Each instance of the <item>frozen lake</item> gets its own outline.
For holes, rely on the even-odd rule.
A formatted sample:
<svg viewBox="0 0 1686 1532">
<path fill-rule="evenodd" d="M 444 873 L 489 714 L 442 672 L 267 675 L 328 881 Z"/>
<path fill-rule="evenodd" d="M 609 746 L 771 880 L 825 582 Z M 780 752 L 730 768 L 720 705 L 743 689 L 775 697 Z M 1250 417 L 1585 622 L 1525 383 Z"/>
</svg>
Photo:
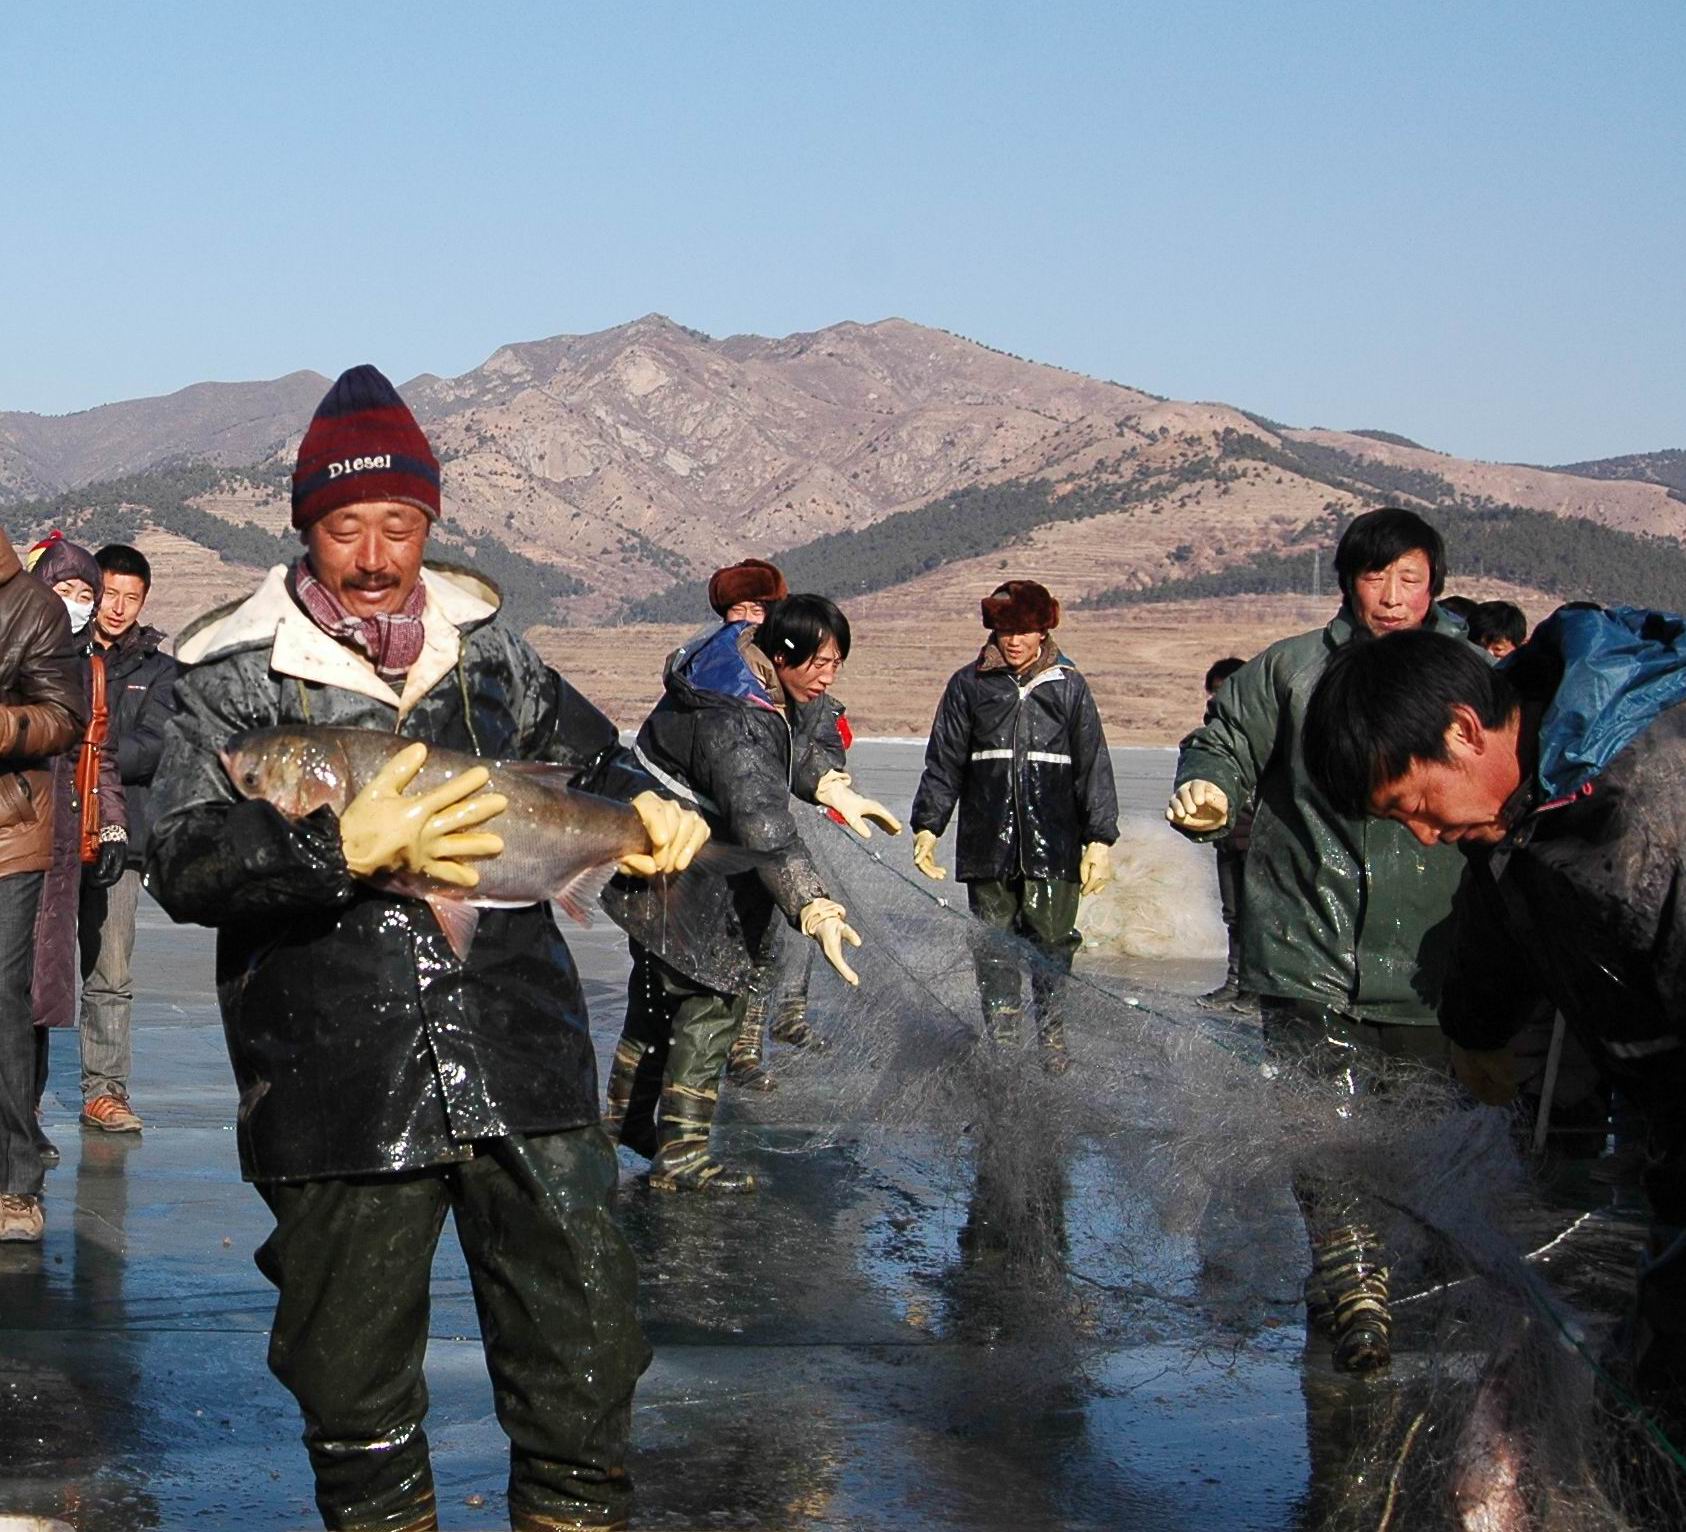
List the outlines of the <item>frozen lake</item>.
<svg viewBox="0 0 1686 1532">
<path fill-rule="evenodd" d="M 641 1527 L 1286 1529 L 1298 1525 L 1309 1469 L 1303 1336 L 1293 1288 L 1271 1297 L 1281 1314 L 1242 1345 L 1194 1345 L 1172 1325 L 1090 1349 L 1080 1374 L 1018 1340 L 1009 1294 L 961 1258 L 965 1196 L 931 1179 L 920 1135 L 807 1150 L 815 1124 L 766 1119 L 754 1103 L 729 1094 L 723 1133 L 731 1153 L 764 1177 L 762 1195 L 722 1206 L 646 1193 L 626 1158 L 619 1211 L 642 1264 L 641 1308 L 657 1355 L 637 1394 L 634 1465 Z M 55 1034 L 46 1123 L 65 1156 L 48 1180 L 48 1235 L 41 1249 L 0 1246 L 0 1512 L 54 1514 L 80 1529 L 301 1527 L 315 1524 L 296 1411 L 263 1365 L 272 1295 L 250 1260 L 269 1223 L 257 1194 L 239 1182 L 231 1127 L 234 1096 L 214 1000 L 210 934 L 173 925 L 149 902 L 141 915 L 133 1097 L 148 1126 L 138 1139 L 77 1131 L 74 1034 Z M 433 1447 L 444 1527 L 501 1527 L 506 1445 L 494 1418 L 465 1271 L 448 1232 L 437 1260 L 428 1366 Z M 618 1036 L 626 968 L 624 942 L 607 922 L 569 935 L 585 978 L 600 1062 Z M 863 741 L 851 757 L 860 787 L 904 811 L 920 770 L 917 744 Z M 1172 752 L 1123 750 L 1115 753 L 1125 809 L 1157 814 L 1170 782 Z M 1161 1264 L 1153 1279 L 1193 1302 L 1206 1275 L 1180 1254 L 1143 1251 L 1131 1271 L 1087 1265 L 1084 1281 L 1124 1283 Z M 1209 961 L 1147 974 L 1188 993 L 1218 975 Z M 1116 1260 L 1073 1232 L 1073 1264 Z M 1081 1224 L 1086 1169 L 1071 1167 L 1073 1229 Z M 1074 1289 L 1070 1324 L 1083 1324 L 1082 1293 Z"/>
</svg>

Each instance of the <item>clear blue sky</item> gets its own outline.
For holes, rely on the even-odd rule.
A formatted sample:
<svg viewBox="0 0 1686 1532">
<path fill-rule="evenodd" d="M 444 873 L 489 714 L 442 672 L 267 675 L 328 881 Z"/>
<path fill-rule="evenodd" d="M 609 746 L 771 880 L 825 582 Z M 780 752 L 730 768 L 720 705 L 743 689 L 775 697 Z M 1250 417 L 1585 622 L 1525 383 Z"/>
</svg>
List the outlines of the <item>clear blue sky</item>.
<svg viewBox="0 0 1686 1532">
<path fill-rule="evenodd" d="M 1686 444 L 1686 12 L 1681 0 L 1610 4 L 1330 3 L 858 4 L 858 0 L 583 4 L 65 4 L 8 6 L 0 41 L 0 407 L 58 412 L 194 383 L 376 362 L 395 377 L 468 370 L 503 342 L 602 328 L 654 310 L 711 333 L 779 333 L 894 314 L 1175 397 L 1222 399 L 1297 424 L 1387 427 L 1462 455 L 1553 461 Z"/>
</svg>

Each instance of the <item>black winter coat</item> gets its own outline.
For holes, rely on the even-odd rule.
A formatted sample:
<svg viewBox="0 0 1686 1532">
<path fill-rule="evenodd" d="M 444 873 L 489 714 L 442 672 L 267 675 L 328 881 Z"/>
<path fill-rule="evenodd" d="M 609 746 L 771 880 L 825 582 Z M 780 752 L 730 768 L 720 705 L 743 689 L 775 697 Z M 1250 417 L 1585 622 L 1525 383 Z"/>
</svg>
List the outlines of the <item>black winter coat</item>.
<svg viewBox="0 0 1686 1532">
<path fill-rule="evenodd" d="M 177 660 L 159 650 L 165 635 L 153 627 L 136 625 L 102 652 L 106 663 L 108 703 L 118 735 L 117 763 L 127 805 L 128 866 L 137 869 L 144 867 L 151 808 L 151 784 L 161 759 L 165 726 L 175 710 L 174 683 L 181 670 Z"/>
<path fill-rule="evenodd" d="M 620 927 L 694 983 L 730 996 L 745 990 L 777 909 L 794 926 L 803 906 L 825 894 L 791 812 L 792 729 L 767 662 L 752 648 L 748 626 L 732 623 L 669 657 L 664 697 L 642 726 L 634 748 L 654 787 L 687 799 L 704 815 L 718 839 L 768 855 L 767 863 L 754 871 L 724 877 L 696 866 L 672 882 L 615 877 L 603 894 L 603 906 Z M 826 715 L 814 713 L 816 728 Z"/>
<path fill-rule="evenodd" d="M 791 786 L 794 795 L 806 802 L 813 803 L 819 782 L 829 771 L 846 769 L 846 749 L 852 737 L 844 718 L 845 705 L 826 692 L 806 704 L 786 703 L 786 714 L 792 721 L 792 748 L 794 762 Z"/>
<path fill-rule="evenodd" d="M 253 1181 L 294 1180 L 412 1169 L 469 1157 L 477 1140 L 579 1127 L 597 1121 L 596 1071 L 580 980 L 548 906 L 485 910 L 467 960 L 457 960 L 424 902 L 377 892 L 349 875 L 331 810 L 290 822 L 265 802 L 235 799 L 216 752 L 236 731 L 284 722 L 379 728 L 464 752 L 564 764 L 578 786 L 625 797 L 633 779 L 615 775 L 623 752 L 614 725 L 493 617 L 495 594 L 468 576 L 428 573 L 429 606 L 458 630 L 460 655 L 400 718 L 397 698 L 383 700 L 370 668 L 317 629 L 291 602 L 277 568 L 254 597 L 207 633 L 183 635 L 183 674 L 157 777 L 147 885 L 174 919 L 217 927 L 217 983 L 229 1051 L 239 1089 L 238 1138 L 243 1174 Z M 368 671 L 374 692 L 298 677 L 299 668 L 327 676 L 349 664 Z M 280 674 L 284 647 L 309 659 Z"/>
<path fill-rule="evenodd" d="M 1029 878 L 1075 882 L 1079 877 L 1082 848 L 1092 841 L 1112 845 L 1118 837 L 1115 780 L 1099 716 L 1085 678 L 1050 644 L 1022 683 L 990 643 L 977 659 L 950 678 L 933 722 L 924 771 L 911 811 L 912 828 L 941 835 L 958 804 L 957 875 L 962 881 Z"/>
</svg>

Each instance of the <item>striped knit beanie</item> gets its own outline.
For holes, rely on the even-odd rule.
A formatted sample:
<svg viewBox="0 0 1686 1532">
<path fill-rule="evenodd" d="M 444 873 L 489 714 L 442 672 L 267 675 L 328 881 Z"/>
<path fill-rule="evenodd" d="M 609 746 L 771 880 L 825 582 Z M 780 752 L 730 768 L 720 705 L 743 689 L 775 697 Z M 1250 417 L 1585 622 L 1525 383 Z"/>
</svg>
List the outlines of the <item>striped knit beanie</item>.
<svg viewBox="0 0 1686 1532">
<path fill-rule="evenodd" d="M 352 504 L 391 500 L 413 504 L 433 520 L 440 515 L 440 470 L 419 424 L 387 378 L 373 366 L 362 365 L 344 372 L 322 400 L 301 442 L 292 482 L 292 525 L 302 532 L 333 511 Z"/>
</svg>

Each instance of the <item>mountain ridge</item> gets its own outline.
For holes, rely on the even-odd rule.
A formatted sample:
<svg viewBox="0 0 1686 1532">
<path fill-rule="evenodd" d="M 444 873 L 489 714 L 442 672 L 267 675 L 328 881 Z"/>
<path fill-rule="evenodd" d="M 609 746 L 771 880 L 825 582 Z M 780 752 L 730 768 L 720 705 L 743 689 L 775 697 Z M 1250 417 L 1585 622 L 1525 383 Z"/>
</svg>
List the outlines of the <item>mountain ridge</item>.
<svg viewBox="0 0 1686 1532">
<path fill-rule="evenodd" d="M 549 616 L 609 623 L 645 610 L 657 592 L 693 600 L 695 580 L 720 563 L 750 554 L 772 555 L 947 508 L 959 557 L 1004 565 L 1018 542 L 1072 571 L 1072 598 L 1212 573 L 1284 548 L 1320 517 L 1350 513 L 1395 494 L 1470 508 L 1504 507 L 1591 520 L 1635 535 L 1678 537 L 1684 522 L 1666 451 L 1549 468 L 1454 458 L 1382 429 L 1294 428 L 1222 402 L 1181 401 L 1030 360 L 896 316 L 780 336 L 710 336 L 655 313 L 595 332 L 509 343 L 455 378 L 422 373 L 401 385 L 445 465 L 446 524 L 460 549 L 507 548 L 524 591 L 550 584 L 569 595 Z M 328 380 L 303 370 L 274 380 L 192 387 L 61 416 L 0 413 L 0 504 L 8 516 L 129 516 L 137 530 L 216 532 L 201 512 L 231 528 L 224 569 L 211 548 L 198 583 L 243 580 L 248 550 L 287 530 L 285 479 L 297 441 Z M 1009 523 L 978 536 L 967 494 L 1014 484 L 1040 485 L 1049 511 L 1019 536 Z M 203 492 L 189 503 L 171 466 L 207 464 Z M 946 557 L 940 537 L 906 565 L 914 576 Z M 121 480 L 125 502 L 100 488 Z"/>
</svg>

